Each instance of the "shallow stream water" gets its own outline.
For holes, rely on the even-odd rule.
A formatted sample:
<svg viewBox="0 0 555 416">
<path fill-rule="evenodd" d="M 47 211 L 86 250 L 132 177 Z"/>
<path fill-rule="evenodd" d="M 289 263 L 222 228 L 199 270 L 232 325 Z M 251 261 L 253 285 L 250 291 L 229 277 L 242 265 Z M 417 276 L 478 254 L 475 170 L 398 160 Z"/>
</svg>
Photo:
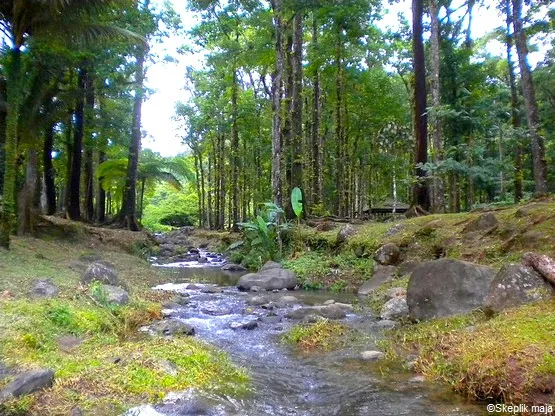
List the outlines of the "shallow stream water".
<svg viewBox="0 0 555 416">
<path fill-rule="evenodd" d="M 251 377 L 253 392 L 242 400 L 194 391 L 169 396 L 164 403 L 156 406 L 143 406 L 128 412 L 129 416 L 225 415 L 258 416 L 268 415 L 283 416 L 373 416 L 429 415 L 472 416 L 485 415 L 484 407 L 466 403 L 458 396 L 449 392 L 446 387 L 419 381 L 401 369 L 395 374 L 382 374 L 378 363 L 371 364 L 359 359 L 361 351 L 378 349 L 374 342 L 382 337 L 382 331 L 375 326 L 376 320 L 371 313 L 357 312 L 349 314 L 343 322 L 370 336 L 361 345 L 356 344 L 348 349 L 325 354 L 297 354 L 280 341 L 280 335 L 297 322 L 282 318 L 288 308 L 278 308 L 271 311 L 279 317 L 261 321 L 257 318 L 269 315 L 269 310 L 248 306 L 247 301 L 254 294 L 239 292 L 234 286 L 239 276 L 226 273 L 215 267 L 192 268 L 188 267 L 168 267 L 168 284 L 156 288 L 177 291 L 189 294 L 191 303 L 182 310 L 164 311 L 168 315 L 182 320 L 195 328 L 196 336 L 228 352 L 234 362 L 245 368 Z M 355 295 L 324 292 L 295 292 L 263 293 L 276 301 L 283 295 L 295 295 L 303 305 L 321 304 L 327 300 L 357 304 Z M 253 330 L 230 329 L 231 322 L 246 322 L 256 320 L 259 326 Z M 202 289 L 216 285 L 222 287 L 222 293 L 202 293 Z M 199 289 L 187 289 L 189 282 L 195 282 Z"/>
</svg>

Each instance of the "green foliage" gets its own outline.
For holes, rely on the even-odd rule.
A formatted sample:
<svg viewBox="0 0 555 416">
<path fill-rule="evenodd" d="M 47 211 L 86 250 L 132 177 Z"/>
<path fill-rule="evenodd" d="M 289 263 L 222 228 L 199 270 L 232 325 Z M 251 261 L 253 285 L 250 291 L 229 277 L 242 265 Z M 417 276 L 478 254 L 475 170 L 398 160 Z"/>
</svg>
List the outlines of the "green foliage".
<svg viewBox="0 0 555 416">
<path fill-rule="evenodd" d="M 280 233 L 291 228 L 290 224 L 281 222 L 284 212 L 280 207 L 272 203 L 263 203 L 257 215 L 249 222 L 237 224 L 241 229 L 244 236 L 245 245 L 244 249 L 245 255 L 243 262 L 248 268 L 260 268 L 267 260 L 279 260 L 281 256 L 281 248 Z"/>
<path fill-rule="evenodd" d="M 316 350 L 327 351 L 339 348 L 344 345 L 347 335 L 351 330 L 343 324 L 325 319 L 312 324 L 297 324 L 282 336 L 282 340 L 287 343 L 304 352 L 308 352 Z"/>
<path fill-rule="evenodd" d="M 300 218 L 302 214 L 303 210 L 303 203 L 304 205 L 303 199 L 302 192 L 299 187 L 295 187 L 292 191 L 291 196 L 291 204 L 294 212 L 298 219 L 299 218 Z"/>
<path fill-rule="evenodd" d="M 198 220 L 198 198 L 193 186 L 190 184 L 184 187 L 183 190 L 177 190 L 166 184 L 159 184 L 154 189 L 152 195 L 148 195 L 145 199 L 145 206 L 143 214 L 142 223 L 145 227 L 151 231 L 166 231 L 176 226 L 187 225 L 195 225 Z"/>
</svg>

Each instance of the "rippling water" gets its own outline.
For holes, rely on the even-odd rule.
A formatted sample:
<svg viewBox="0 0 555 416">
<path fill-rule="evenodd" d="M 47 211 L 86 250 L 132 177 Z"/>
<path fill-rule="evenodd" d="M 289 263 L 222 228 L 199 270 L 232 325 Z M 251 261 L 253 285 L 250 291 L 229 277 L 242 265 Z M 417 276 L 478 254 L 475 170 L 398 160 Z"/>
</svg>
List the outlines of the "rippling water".
<svg viewBox="0 0 555 416">
<path fill-rule="evenodd" d="M 480 407 L 465 403 L 457 396 L 450 393 L 443 387 L 424 383 L 414 383 L 410 374 L 382 376 L 377 365 L 364 362 L 358 358 L 362 350 L 375 349 L 372 340 L 347 350 L 327 354 L 297 355 L 279 341 L 280 334 L 295 323 L 284 319 L 277 323 L 258 323 L 259 327 L 251 331 L 230 329 L 230 323 L 254 320 L 268 312 L 258 308 L 248 307 L 246 301 L 251 294 L 239 292 L 232 286 L 225 287 L 223 293 L 211 294 L 185 289 L 188 283 L 171 283 L 158 288 L 186 292 L 190 295 L 191 304 L 184 310 L 171 312 L 174 316 L 194 326 L 198 337 L 228 352 L 234 362 L 246 368 L 252 379 L 253 393 L 241 400 L 195 391 L 169 396 L 163 404 L 138 408 L 128 412 L 130 416 L 188 415 L 301 416 L 360 416 L 429 415 L 476 416 L 485 414 Z M 169 275 L 172 282 L 201 281 L 225 285 L 233 285 L 238 277 L 223 273 L 216 269 L 182 269 Z M 266 294 L 277 299 L 284 294 L 296 296 L 303 304 L 319 304 L 329 299 L 351 303 L 357 299 L 347 294 L 341 295 L 323 292 L 299 292 Z M 344 322 L 357 328 L 363 328 L 377 339 L 381 336 L 378 329 L 372 329 L 372 319 L 350 313 Z M 274 311 L 281 316 L 287 311 L 281 308 Z"/>
</svg>

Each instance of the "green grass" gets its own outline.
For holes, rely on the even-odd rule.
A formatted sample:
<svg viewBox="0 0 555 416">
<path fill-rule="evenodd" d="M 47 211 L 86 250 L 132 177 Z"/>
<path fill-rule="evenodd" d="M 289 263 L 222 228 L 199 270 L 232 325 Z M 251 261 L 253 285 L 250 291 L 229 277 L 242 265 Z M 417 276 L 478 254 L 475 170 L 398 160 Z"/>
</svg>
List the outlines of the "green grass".
<svg viewBox="0 0 555 416">
<path fill-rule="evenodd" d="M 283 341 L 291 345 L 302 352 L 321 351 L 328 351 L 340 348 L 346 344 L 346 337 L 352 337 L 353 331 L 343 324 L 325 319 L 323 319 L 313 324 L 298 324 L 293 327 L 282 337 Z"/>
<path fill-rule="evenodd" d="M 513 403 L 552 403 L 555 398 L 555 327 L 555 300 L 526 306 L 517 309 L 509 310 L 489 320 L 483 315 L 479 313 L 432 321 L 396 330 L 386 344 L 390 356 L 402 356 L 407 353 L 417 353 L 419 357 L 416 369 L 428 377 L 448 383 L 458 392 L 475 399 Z"/>
<path fill-rule="evenodd" d="M 133 405 L 157 401 L 169 392 L 195 387 L 232 395 L 242 395 L 248 390 L 248 378 L 244 371 L 234 366 L 226 355 L 192 337 L 160 338 L 139 334 L 138 328 L 160 318 L 161 303 L 169 298 L 172 294 L 151 291 L 150 286 L 167 280 L 167 276 L 150 267 L 146 261 L 132 255 L 117 242 L 117 235 L 110 235 L 111 230 L 94 230 L 104 233 L 103 240 L 113 240 L 115 244 L 100 244 L 96 237 L 87 233 L 81 234 L 79 239 L 70 241 L 56 237 L 46 239 L 14 238 L 11 252 L 0 251 L 0 327 L 0 356 L 8 365 L 19 369 L 50 368 L 55 371 L 55 386 L 45 391 L 3 403 L 0 409 L 1 415 L 53 415 L 70 414 L 72 408 L 78 406 L 89 415 L 117 415 Z M 91 296 L 91 288 L 80 287 L 79 279 L 81 273 L 73 267 L 82 255 L 89 255 L 94 253 L 114 264 L 122 282 L 130 288 L 131 302 L 124 307 L 106 306 Z M 58 298 L 47 300 L 29 299 L 33 279 L 51 278 L 60 290 Z M 77 337 L 83 342 L 70 351 L 59 343 L 59 337 L 69 335 Z M 174 374 L 169 373 L 163 365 L 168 360 L 178 371 Z M 134 242 L 130 233 L 127 246 L 131 247 Z M 0 388 L 11 380 L 7 379 L 1 382 Z"/>
<path fill-rule="evenodd" d="M 407 276 L 400 279 L 394 279 L 393 281 L 386 283 L 382 285 L 371 294 L 363 301 L 363 305 L 368 307 L 375 313 L 379 315 L 383 306 L 388 300 L 386 294 L 389 289 L 396 288 L 408 288 L 409 277 Z"/>
<path fill-rule="evenodd" d="M 295 272 L 300 281 L 300 285 L 306 289 L 329 289 L 333 291 L 353 290 L 359 286 L 372 275 L 373 265 L 373 260 L 365 258 L 357 258 L 353 253 L 349 252 L 341 253 L 336 255 L 319 252 L 307 252 L 295 258 L 284 261 L 282 266 Z"/>
</svg>

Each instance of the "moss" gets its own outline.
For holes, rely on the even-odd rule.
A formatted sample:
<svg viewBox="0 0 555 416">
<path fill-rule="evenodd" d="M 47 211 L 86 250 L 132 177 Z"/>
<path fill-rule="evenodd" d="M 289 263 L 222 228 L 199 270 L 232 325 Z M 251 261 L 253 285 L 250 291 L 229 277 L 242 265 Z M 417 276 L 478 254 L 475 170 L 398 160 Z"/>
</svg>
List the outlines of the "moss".
<svg viewBox="0 0 555 416">
<path fill-rule="evenodd" d="M 555 397 L 555 361 L 553 353 L 555 349 L 555 300 L 526 306 L 507 311 L 489 320 L 480 313 L 427 322 L 396 330 L 386 343 L 390 356 L 396 356 L 417 352 L 418 358 L 416 370 L 431 378 L 443 381 L 451 385 L 453 389 L 469 397 L 477 399 L 510 403 L 521 403 L 538 404 L 537 400 L 546 400 L 551 403 Z"/>
</svg>

